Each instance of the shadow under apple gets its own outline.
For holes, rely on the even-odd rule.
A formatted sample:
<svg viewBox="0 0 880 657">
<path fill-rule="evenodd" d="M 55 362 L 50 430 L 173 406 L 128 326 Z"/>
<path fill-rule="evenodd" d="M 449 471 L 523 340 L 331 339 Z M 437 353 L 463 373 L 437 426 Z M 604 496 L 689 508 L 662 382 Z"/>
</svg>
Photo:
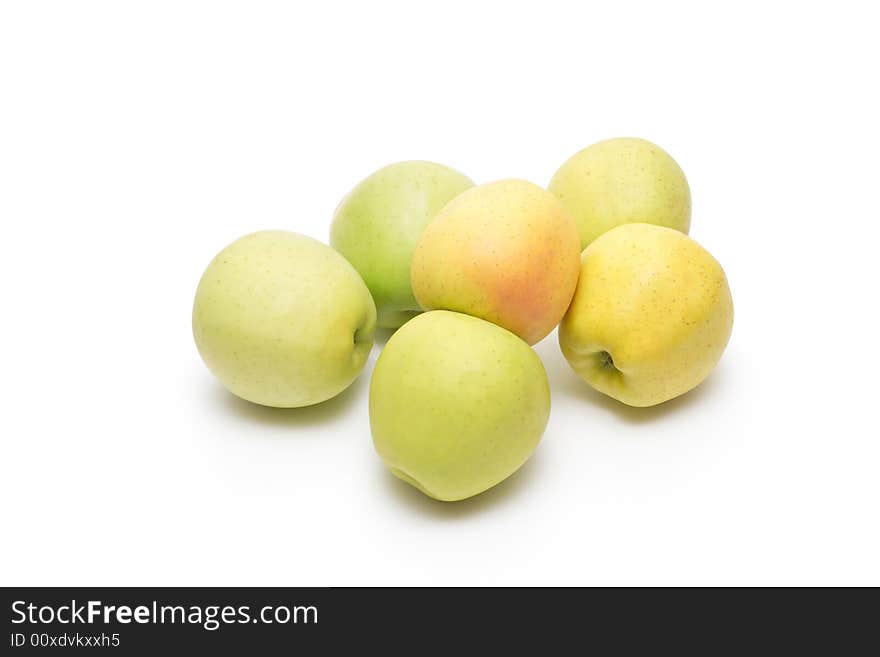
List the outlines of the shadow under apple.
<svg viewBox="0 0 880 657">
<path fill-rule="evenodd" d="M 224 411 L 243 419 L 265 425 L 297 427 L 307 427 L 325 423 L 347 412 L 361 395 L 366 394 L 370 373 L 366 368 L 349 387 L 336 396 L 318 404 L 297 408 L 278 408 L 259 405 L 242 399 L 234 395 L 221 386 L 215 386 L 215 393 L 218 399 L 218 404 Z"/>
<path fill-rule="evenodd" d="M 555 389 L 571 397 L 581 399 L 614 415 L 629 423 L 638 424 L 660 421 L 668 416 L 685 412 L 687 408 L 698 403 L 706 397 L 710 396 L 723 378 L 723 367 L 719 366 L 700 385 L 684 394 L 654 406 L 646 407 L 633 407 L 618 401 L 594 389 L 572 372 L 567 375 L 558 377 Z"/>
<path fill-rule="evenodd" d="M 396 329 L 377 327 L 375 332 L 374 341 L 374 348 L 377 347 L 381 350 L 396 331 Z"/>
<path fill-rule="evenodd" d="M 511 501 L 538 482 L 534 481 L 541 477 L 540 445 L 537 452 L 515 473 L 487 491 L 463 500 L 451 502 L 439 501 L 426 495 L 411 485 L 394 476 L 385 466 L 380 464 L 381 471 L 380 476 L 390 497 L 411 512 L 430 516 L 436 519 L 452 521 L 486 512 L 490 509 L 496 509 Z"/>
<path fill-rule="evenodd" d="M 638 424 L 659 421 L 668 416 L 682 412 L 712 394 L 722 384 L 725 377 L 725 363 L 723 359 L 709 376 L 699 386 L 684 394 L 655 406 L 647 407 L 631 407 L 595 390 L 575 373 L 565 359 L 559 347 L 557 335 L 555 331 L 535 347 L 545 366 L 551 386 L 551 392 L 554 398 L 560 395 L 581 400 L 593 407 L 597 407 L 616 416 L 629 423 Z"/>
</svg>

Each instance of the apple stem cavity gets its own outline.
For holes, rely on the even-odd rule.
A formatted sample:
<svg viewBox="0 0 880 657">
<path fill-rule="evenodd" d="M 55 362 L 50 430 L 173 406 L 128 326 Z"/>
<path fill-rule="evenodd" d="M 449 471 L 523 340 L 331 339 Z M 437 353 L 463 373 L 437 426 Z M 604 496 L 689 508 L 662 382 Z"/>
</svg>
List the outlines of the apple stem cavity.
<svg viewBox="0 0 880 657">
<path fill-rule="evenodd" d="M 616 371 L 617 369 L 615 366 L 613 359 L 610 353 L 606 351 L 601 351 L 599 354 L 600 366 L 604 369 L 608 369 Z"/>
</svg>

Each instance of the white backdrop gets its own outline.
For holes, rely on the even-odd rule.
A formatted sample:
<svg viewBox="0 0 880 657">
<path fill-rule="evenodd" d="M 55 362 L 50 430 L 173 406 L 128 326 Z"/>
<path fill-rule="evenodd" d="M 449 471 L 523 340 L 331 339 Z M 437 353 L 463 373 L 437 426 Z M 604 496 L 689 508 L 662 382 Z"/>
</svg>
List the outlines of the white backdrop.
<svg viewBox="0 0 880 657">
<path fill-rule="evenodd" d="M 876 24 L 866 3 L 740 3 L 726 10 L 710 3 L 551 2 L 153 2 L 4 2 L 0 7 L 0 304 L 2 415 L 0 583 L 8 585 L 713 584 L 880 584 L 877 282 L 879 146 Z M 691 234 L 722 262 L 731 283 L 737 313 L 731 343 L 715 374 L 695 392 L 651 410 L 627 409 L 592 392 L 569 370 L 552 335 L 536 346 L 551 379 L 553 410 L 536 456 L 516 476 L 484 495 L 458 504 L 435 503 L 388 475 L 372 448 L 366 411 L 369 374 L 385 339 L 380 339 L 361 378 L 340 397 L 314 408 L 286 411 L 255 407 L 228 395 L 200 362 L 190 331 L 191 300 L 203 269 L 218 250 L 242 234 L 267 227 L 292 229 L 326 241 L 332 210 L 351 186 L 380 166 L 401 159 L 430 159 L 453 166 L 480 182 L 519 176 L 544 185 L 566 157 L 595 140 L 624 135 L 648 137 L 673 154 L 690 179 L 694 210 Z"/>
</svg>

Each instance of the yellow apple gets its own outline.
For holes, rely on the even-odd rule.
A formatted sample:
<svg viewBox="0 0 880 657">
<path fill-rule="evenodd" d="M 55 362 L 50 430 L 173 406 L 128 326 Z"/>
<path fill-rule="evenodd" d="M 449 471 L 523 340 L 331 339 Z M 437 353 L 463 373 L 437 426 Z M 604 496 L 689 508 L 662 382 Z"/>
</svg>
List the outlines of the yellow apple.
<svg viewBox="0 0 880 657">
<path fill-rule="evenodd" d="M 714 368 L 728 343 L 733 324 L 733 303 L 726 275 L 713 256 L 693 240 L 679 231 L 649 224 L 626 224 L 608 231 L 583 251 L 579 281 L 573 300 L 559 327 L 559 344 L 570 365 L 593 388 L 628 405 L 643 407 L 658 404 L 683 394 L 700 384 Z"/>
<path fill-rule="evenodd" d="M 565 313 L 577 283 L 580 249 L 577 227 L 569 213 L 552 194 L 528 181 L 509 179 L 471 188 L 450 201 L 424 230 L 412 259 L 412 289 L 423 309 L 444 309 L 466 313 L 497 324 L 513 332 L 530 344 L 536 343 L 553 330 Z"/>
<path fill-rule="evenodd" d="M 548 189 L 559 198 L 578 223 L 582 249 L 607 230 L 626 223 L 648 223 L 670 227 L 685 233 L 689 230 L 691 214 L 691 200 L 689 187 L 682 169 L 667 153 L 653 143 L 638 138 L 617 138 L 600 142 L 578 152 L 562 165 L 549 184 Z"/>
</svg>

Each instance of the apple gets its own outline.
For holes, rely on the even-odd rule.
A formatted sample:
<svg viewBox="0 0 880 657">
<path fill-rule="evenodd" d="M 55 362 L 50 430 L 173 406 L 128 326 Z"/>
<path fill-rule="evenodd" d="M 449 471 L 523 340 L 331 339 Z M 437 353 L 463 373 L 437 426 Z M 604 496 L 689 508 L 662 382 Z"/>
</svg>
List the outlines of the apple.
<svg viewBox="0 0 880 657">
<path fill-rule="evenodd" d="M 450 201 L 426 228 L 415 250 L 412 263 L 412 286 L 416 298 L 423 309 L 444 309 L 462 312 L 493 322 L 511 331 L 530 344 L 536 343 L 552 331 L 567 309 L 577 282 L 579 267 L 580 244 L 576 224 L 562 204 L 549 192 L 527 181 L 509 179 L 471 188 Z"/>
<path fill-rule="evenodd" d="M 454 170 L 439 164 L 423 161 L 406 161 L 387 166 L 377 171 L 358 184 L 342 201 L 336 210 L 330 230 L 330 242 L 359 272 L 373 295 L 378 311 L 378 325 L 385 328 L 397 328 L 421 310 L 413 295 L 410 274 L 412 254 L 424 228 L 447 202 L 474 184 L 469 178 Z"/>
<path fill-rule="evenodd" d="M 691 199 L 689 187 L 683 171 L 673 159 L 659 147 L 646 140 L 634 138 L 617 138 L 600 142 L 578 152 L 562 165 L 551 180 L 548 189 L 559 198 L 577 221 L 583 248 L 609 229 L 625 223 L 648 223 L 670 227 L 685 233 L 689 230 L 691 214 Z"/>
<path fill-rule="evenodd" d="M 375 305 L 365 284 L 351 265 L 333 249 L 307 236 L 273 229 L 244 236 L 223 249 L 208 266 L 199 283 L 193 307 L 192 326 L 196 345 L 206 365 L 231 393 L 252 402 L 272 407 L 301 407 L 325 401 L 348 387 L 362 370 L 372 346 L 376 319 Z"/>
<path fill-rule="evenodd" d="M 731 335 L 733 319 L 732 297 L 724 271 L 712 255 L 691 238 L 676 230 L 649 224 L 625 224 L 609 231 L 591 243 L 583 253 L 579 283 L 570 307 L 559 327 L 559 341 L 563 354 L 575 371 L 593 388 L 628 405 L 641 407 L 655 405 L 688 392 L 704 380 L 719 361 Z"/>
<path fill-rule="evenodd" d="M 448 311 L 433 311 L 422 314 L 404 325 L 389 339 L 377 362 L 371 379 L 369 404 L 370 422 L 375 449 L 393 474 L 436 500 L 453 501 L 471 497 L 498 484 L 519 469 L 535 449 L 547 424 L 550 407 L 550 391 L 546 373 L 538 356 L 524 341 L 505 329 L 475 317 Z"/>
</svg>

